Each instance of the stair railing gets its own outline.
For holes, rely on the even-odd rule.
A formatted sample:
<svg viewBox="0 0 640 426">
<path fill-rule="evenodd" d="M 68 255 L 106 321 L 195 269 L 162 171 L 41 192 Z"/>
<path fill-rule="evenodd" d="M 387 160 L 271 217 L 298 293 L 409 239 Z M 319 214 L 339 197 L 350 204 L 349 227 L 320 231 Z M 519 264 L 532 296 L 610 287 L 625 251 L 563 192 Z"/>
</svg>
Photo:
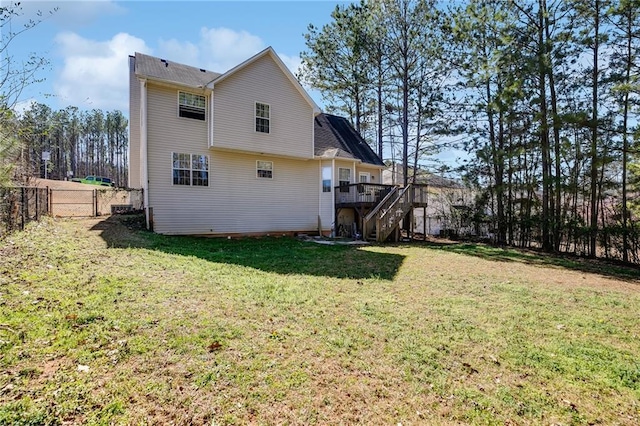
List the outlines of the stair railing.
<svg viewBox="0 0 640 426">
<path fill-rule="evenodd" d="M 404 188 L 385 210 L 376 216 L 377 242 L 384 242 L 412 207 L 413 188 L 411 184 L 408 184 L 408 186 Z"/>
<path fill-rule="evenodd" d="M 373 226 L 376 222 L 379 215 L 395 201 L 398 195 L 398 187 L 393 187 L 382 199 L 365 217 L 363 223 L 362 236 L 366 239 L 370 235 L 373 230 Z"/>
</svg>

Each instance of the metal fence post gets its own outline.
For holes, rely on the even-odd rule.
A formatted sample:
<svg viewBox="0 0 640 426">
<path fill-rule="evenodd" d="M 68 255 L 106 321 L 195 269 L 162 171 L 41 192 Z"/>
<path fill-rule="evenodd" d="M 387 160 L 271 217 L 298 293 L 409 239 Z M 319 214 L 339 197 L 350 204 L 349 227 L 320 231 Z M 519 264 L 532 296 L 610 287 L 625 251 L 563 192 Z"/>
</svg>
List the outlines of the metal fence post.
<svg viewBox="0 0 640 426">
<path fill-rule="evenodd" d="M 93 190 L 94 204 L 94 217 L 97 217 L 98 215 L 98 201 L 97 190 L 95 189 Z"/>
<path fill-rule="evenodd" d="M 35 191 L 35 220 L 38 221 L 39 221 L 39 188 L 36 188 Z"/>
<path fill-rule="evenodd" d="M 25 188 L 21 186 L 21 207 L 20 205 L 21 211 L 21 230 L 24 230 L 25 226 L 25 206 L 24 208 L 25 202 Z"/>
</svg>

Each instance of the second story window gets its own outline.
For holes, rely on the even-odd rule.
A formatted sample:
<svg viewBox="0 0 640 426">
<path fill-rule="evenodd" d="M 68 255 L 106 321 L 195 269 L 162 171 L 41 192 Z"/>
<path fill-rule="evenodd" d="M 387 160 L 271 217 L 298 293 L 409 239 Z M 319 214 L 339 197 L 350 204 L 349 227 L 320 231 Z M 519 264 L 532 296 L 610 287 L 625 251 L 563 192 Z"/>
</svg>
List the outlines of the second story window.
<svg viewBox="0 0 640 426">
<path fill-rule="evenodd" d="M 347 168 L 339 168 L 339 180 L 340 192 L 349 192 L 349 186 L 351 182 L 351 170 Z"/>
<path fill-rule="evenodd" d="M 205 121 L 206 104 L 206 100 L 205 96 L 184 92 L 179 92 L 179 117 L 190 118 Z"/>
<path fill-rule="evenodd" d="M 270 133 L 270 106 L 267 104 L 256 102 L 255 107 L 255 131 L 263 133 Z"/>
</svg>

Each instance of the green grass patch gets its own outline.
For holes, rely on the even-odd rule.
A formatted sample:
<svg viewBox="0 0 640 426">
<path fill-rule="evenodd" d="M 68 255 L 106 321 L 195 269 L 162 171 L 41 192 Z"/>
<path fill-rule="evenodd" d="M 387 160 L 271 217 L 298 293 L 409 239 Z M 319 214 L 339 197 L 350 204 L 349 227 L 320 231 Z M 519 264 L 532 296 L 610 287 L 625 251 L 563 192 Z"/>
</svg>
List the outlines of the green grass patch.
<svg viewBox="0 0 640 426">
<path fill-rule="evenodd" d="M 580 261 L 476 245 L 325 246 L 290 238 L 228 239 L 161 236 L 140 229 L 140 217 L 126 216 L 101 220 L 63 221 L 45 220 L 5 239 L 0 247 L 0 424 L 275 424 L 288 423 L 321 424 L 350 423 L 397 424 L 639 424 L 640 389 L 639 337 L 640 287 L 636 271 L 606 264 L 585 267 Z"/>
</svg>

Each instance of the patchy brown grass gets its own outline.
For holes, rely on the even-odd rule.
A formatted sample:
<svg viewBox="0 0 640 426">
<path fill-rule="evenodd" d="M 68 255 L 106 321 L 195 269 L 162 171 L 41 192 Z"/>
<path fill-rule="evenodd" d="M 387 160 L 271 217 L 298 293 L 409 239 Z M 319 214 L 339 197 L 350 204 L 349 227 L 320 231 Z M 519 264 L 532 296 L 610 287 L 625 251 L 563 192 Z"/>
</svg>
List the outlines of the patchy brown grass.
<svg viewBox="0 0 640 426">
<path fill-rule="evenodd" d="M 586 266 L 578 261 L 480 246 L 457 245 L 321 246 L 288 238 L 229 240 L 158 236 L 141 230 L 138 217 L 126 216 L 103 220 L 45 221 L 1 242 L 0 260 L 0 424 L 462 424 L 638 424 L 640 420 L 640 325 L 640 287 L 637 271 L 604 264 Z"/>
</svg>

